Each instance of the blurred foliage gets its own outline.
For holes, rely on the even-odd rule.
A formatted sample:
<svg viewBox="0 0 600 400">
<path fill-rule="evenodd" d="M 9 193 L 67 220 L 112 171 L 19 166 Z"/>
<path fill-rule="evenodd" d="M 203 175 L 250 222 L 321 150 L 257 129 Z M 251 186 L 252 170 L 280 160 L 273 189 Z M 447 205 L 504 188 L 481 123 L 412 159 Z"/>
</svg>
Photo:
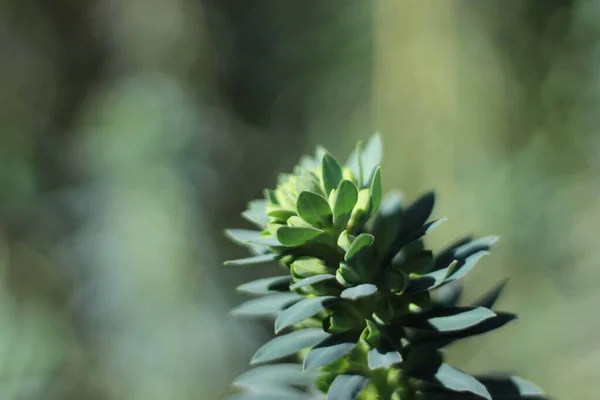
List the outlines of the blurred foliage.
<svg viewBox="0 0 600 400">
<path fill-rule="evenodd" d="M 352 0 L 278 2 L 264 0 L 138 1 L 0 0 L 0 303 L 1 399 L 216 399 L 228 392 L 228 382 L 244 370 L 251 354 L 270 333 L 270 327 L 227 319 L 226 312 L 242 298 L 229 295 L 233 286 L 255 276 L 253 271 L 231 271 L 219 263 L 243 254 L 223 239 L 221 229 L 242 223 L 238 211 L 317 142 L 342 155 L 366 132 L 381 131 L 387 148 L 383 171 L 385 188 L 401 187 L 409 199 L 433 187 L 439 194 L 441 207 L 435 213 L 453 218 L 433 236 L 434 247 L 469 229 L 480 235 L 499 234 L 502 239 L 484 277 L 475 272 L 472 279 L 486 285 L 505 275 L 512 277 L 506 295 L 505 308 L 520 310 L 524 319 L 489 339 L 509 346 L 487 347 L 487 337 L 468 345 L 482 350 L 467 360 L 465 348 L 453 349 L 465 368 L 481 371 L 490 366 L 514 368 L 560 399 L 591 399 L 599 388 L 593 376 L 600 356 L 595 336 L 599 252 L 594 232 L 600 212 L 598 140 L 600 3 L 586 0 L 395 1 L 366 2 Z"/>
</svg>

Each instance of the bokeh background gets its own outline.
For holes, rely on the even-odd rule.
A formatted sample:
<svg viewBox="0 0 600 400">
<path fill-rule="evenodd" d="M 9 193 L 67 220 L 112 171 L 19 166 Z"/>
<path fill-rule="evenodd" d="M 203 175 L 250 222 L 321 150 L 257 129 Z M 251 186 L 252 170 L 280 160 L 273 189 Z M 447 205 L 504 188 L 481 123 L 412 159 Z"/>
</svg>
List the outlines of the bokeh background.
<svg viewBox="0 0 600 400">
<path fill-rule="evenodd" d="M 494 333 L 458 345 L 449 352 L 455 363 L 468 371 L 514 371 L 544 388 L 558 400 L 594 400 L 600 390 L 600 314 L 600 133 L 600 0 L 288 0 L 0 0 L 0 398 L 26 400 L 216 400 L 229 392 L 229 381 L 244 370 L 253 351 L 273 333 L 268 324 L 230 318 L 226 312 L 244 299 L 232 289 L 241 282 L 273 273 L 274 268 L 223 268 L 222 262 L 245 254 L 222 237 L 223 228 L 248 226 L 239 215 L 248 200 L 259 197 L 263 187 L 273 186 L 277 172 L 289 170 L 301 155 L 321 143 L 342 161 L 357 141 L 379 130 L 385 143 L 383 177 L 384 189 L 399 188 L 409 200 L 430 188 L 438 191 L 437 215 L 450 218 L 430 239 L 434 249 L 463 234 L 501 235 L 500 244 L 468 279 L 467 298 L 473 298 L 505 276 L 511 279 L 500 308 L 520 312 L 521 319 Z"/>
</svg>

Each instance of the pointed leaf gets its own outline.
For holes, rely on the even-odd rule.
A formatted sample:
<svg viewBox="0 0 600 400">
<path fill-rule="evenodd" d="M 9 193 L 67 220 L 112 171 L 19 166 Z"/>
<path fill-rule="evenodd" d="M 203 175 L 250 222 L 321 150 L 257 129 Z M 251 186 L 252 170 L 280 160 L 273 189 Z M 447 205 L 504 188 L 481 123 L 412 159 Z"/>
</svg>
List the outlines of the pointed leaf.
<svg viewBox="0 0 600 400">
<path fill-rule="evenodd" d="M 472 376 L 445 363 L 442 363 L 435 375 L 436 380 L 445 387 L 456 392 L 465 392 L 472 393 L 488 400 L 492 400 L 492 398 L 485 386 Z"/>
<path fill-rule="evenodd" d="M 355 300 L 359 298 L 370 296 L 377 292 L 377 287 L 372 284 L 362 284 L 357 286 L 346 289 L 341 293 L 340 297 L 346 299 Z"/>
<path fill-rule="evenodd" d="M 294 354 L 303 349 L 314 346 L 326 338 L 329 335 L 320 328 L 308 328 L 295 331 L 284 335 L 278 336 L 274 338 L 259 348 L 252 358 L 251 364 L 255 364 L 274 360 Z"/>
<path fill-rule="evenodd" d="M 372 244 L 374 239 L 373 235 L 366 233 L 362 233 L 353 240 L 344 257 L 345 261 L 347 261 L 357 254 L 360 250 Z"/>
<path fill-rule="evenodd" d="M 312 370 L 329 364 L 337 360 L 350 352 L 356 346 L 357 338 L 350 335 L 331 335 L 313 348 L 306 356 L 304 360 L 304 370 Z"/>
<path fill-rule="evenodd" d="M 279 385 L 302 386 L 309 386 L 313 384 L 318 375 L 317 373 L 303 371 L 302 365 L 297 363 L 283 363 L 285 364 L 264 365 L 253 368 L 243 373 L 234 380 L 233 385 L 242 388 L 251 386 L 272 384 Z"/>
<path fill-rule="evenodd" d="M 434 348 L 442 348 L 452 343 L 457 340 L 486 333 L 499 328 L 516 319 L 516 315 L 508 313 L 502 313 L 498 312 L 496 316 L 485 320 L 483 322 L 462 330 L 445 332 L 440 332 L 429 330 L 416 330 L 412 331 L 408 329 L 405 330 L 410 341 L 415 344 L 427 344 L 427 346 Z"/>
<path fill-rule="evenodd" d="M 268 224 L 269 221 L 264 209 L 249 209 L 241 213 L 243 217 L 250 222 L 251 222 L 262 228 L 263 227 Z"/>
<path fill-rule="evenodd" d="M 463 284 L 461 280 L 456 280 L 442 286 L 431 292 L 431 298 L 434 303 L 438 306 L 445 307 L 453 307 L 457 305 L 461 297 L 463 288 Z"/>
<path fill-rule="evenodd" d="M 278 241 L 282 244 L 286 246 L 298 246 L 303 244 L 315 238 L 324 232 L 318 229 L 303 227 L 292 227 L 284 226 L 277 230 L 277 237 Z"/>
<path fill-rule="evenodd" d="M 487 319 L 497 316 L 494 312 L 486 308 L 480 307 L 468 309 L 465 311 L 460 311 L 460 307 L 455 309 L 459 311 L 453 314 L 430 318 L 426 321 L 439 332 L 445 332 L 456 331 L 466 329 L 481 323 Z"/>
<path fill-rule="evenodd" d="M 267 215 L 269 215 L 267 216 L 282 221 L 286 221 L 291 217 L 296 216 L 296 212 L 291 210 L 283 209 L 278 209 L 270 211 Z"/>
<path fill-rule="evenodd" d="M 385 351 L 375 348 L 368 351 L 368 367 L 372 370 L 380 368 L 388 368 L 392 365 L 402 362 L 402 356 L 396 350 Z"/>
<path fill-rule="evenodd" d="M 289 282 L 290 282 L 292 278 L 289 274 L 284 276 L 281 276 L 265 278 L 260 279 L 249 282 L 240 285 L 235 289 L 241 292 L 249 294 L 257 294 L 259 295 L 275 293 L 284 291 L 288 291 Z"/>
<path fill-rule="evenodd" d="M 327 400 L 355 400 L 359 394 L 369 382 L 369 379 L 360 375 L 351 375 L 343 374 L 337 376 L 332 383 L 327 394 Z"/>
<path fill-rule="evenodd" d="M 404 290 L 409 293 L 414 293 L 421 292 L 433 289 L 439 286 L 446 281 L 448 277 L 452 272 L 457 264 L 454 260 L 451 264 L 444 268 L 426 274 L 413 276 L 412 273 L 408 279 Z"/>
<path fill-rule="evenodd" d="M 462 245 L 454 250 L 454 257 L 458 259 L 463 259 L 468 257 L 476 253 L 489 250 L 498 242 L 499 238 L 498 236 L 487 236 L 470 242 Z"/>
<path fill-rule="evenodd" d="M 421 227 L 427 220 L 432 213 L 435 202 L 435 195 L 433 192 L 429 192 L 419 198 L 406 209 L 403 214 L 403 232 L 409 233 L 414 231 Z"/>
<path fill-rule="evenodd" d="M 355 184 L 348 180 L 342 180 L 339 185 L 333 209 L 334 224 L 338 224 L 341 221 L 346 220 L 350 216 L 352 211 L 358 200 L 358 190 Z"/>
<path fill-rule="evenodd" d="M 376 168 L 380 165 L 382 156 L 382 143 L 379 134 L 374 134 L 364 147 L 361 141 L 348 158 L 347 164 L 354 174 L 359 180 L 359 184 L 361 187 L 365 187 L 371 179 L 372 176 Z"/>
<path fill-rule="evenodd" d="M 306 278 L 303 279 L 296 282 L 289 287 L 290 290 L 294 290 L 299 288 L 321 282 L 326 280 L 335 279 L 335 276 L 331 274 L 319 274 L 321 275 L 316 275 Z"/>
<path fill-rule="evenodd" d="M 267 253 L 251 257 L 240 259 L 226 261 L 223 265 L 232 265 L 236 266 L 245 265 L 251 265 L 264 263 L 274 261 L 278 255 L 274 253 Z"/>
<path fill-rule="evenodd" d="M 493 399 L 499 399 L 516 400 L 520 399 L 541 400 L 544 393 L 539 387 L 528 381 L 516 376 L 489 376 L 483 375 L 474 377 L 484 385 L 492 396 Z"/>
<path fill-rule="evenodd" d="M 487 251 L 480 251 L 466 258 L 463 263 L 457 265 L 454 269 L 446 279 L 445 282 L 450 282 L 462 278 L 470 272 L 481 258 L 489 254 Z"/>
<path fill-rule="evenodd" d="M 501 294 L 508 280 L 506 279 L 500 283 L 482 297 L 474 302 L 473 306 L 479 307 L 483 307 L 491 309 L 497 301 Z"/>
<path fill-rule="evenodd" d="M 374 214 L 380 206 L 382 198 L 382 191 L 381 176 L 380 167 L 377 167 L 374 174 L 371 182 L 370 193 L 371 195 L 370 214 Z"/>
<path fill-rule="evenodd" d="M 307 191 L 304 191 L 299 194 L 296 205 L 298 214 L 301 218 L 315 227 L 322 228 L 330 226 L 332 222 L 332 211 L 327 200 L 323 197 L 315 193 Z"/>
<path fill-rule="evenodd" d="M 240 316 L 250 316 L 255 317 L 272 316 L 276 315 L 284 308 L 302 299 L 303 298 L 295 293 L 284 293 L 282 294 L 276 294 L 253 299 L 243 303 L 229 312 L 233 315 Z"/>
<path fill-rule="evenodd" d="M 332 296 L 321 296 L 323 297 L 306 298 L 287 308 L 280 313 L 275 322 L 275 332 L 279 332 L 283 329 L 290 326 L 301 322 L 313 316 L 324 309 L 327 302 L 336 298 Z"/>
<path fill-rule="evenodd" d="M 323 186 L 327 195 L 333 190 L 337 188 L 342 179 L 342 169 L 338 162 L 329 154 L 324 154 L 322 161 L 322 176 Z"/>
</svg>

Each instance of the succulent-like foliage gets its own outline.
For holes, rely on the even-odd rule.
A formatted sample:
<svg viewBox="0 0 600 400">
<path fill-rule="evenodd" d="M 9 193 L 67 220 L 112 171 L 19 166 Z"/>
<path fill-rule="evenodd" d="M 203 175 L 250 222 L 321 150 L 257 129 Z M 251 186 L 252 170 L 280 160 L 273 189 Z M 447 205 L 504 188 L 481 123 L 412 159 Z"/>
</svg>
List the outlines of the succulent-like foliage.
<svg viewBox="0 0 600 400">
<path fill-rule="evenodd" d="M 461 239 L 436 255 L 425 247 L 424 236 L 444 220 L 428 221 L 436 198 L 429 192 L 405 207 L 399 194 L 394 191 L 383 198 L 380 168 L 382 149 L 380 137 L 376 135 L 363 147 L 361 142 L 343 166 L 325 150 L 319 147 L 313 157 L 304 156 L 292 174 L 281 174 L 275 190 L 266 190 L 264 199 L 252 201 L 242 215 L 257 226 L 258 230 L 231 229 L 226 232 L 233 240 L 248 247 L 253 257 L 226 262 L 231 265 L 257 264 L 277 260 L 285 269 L 284 275 L 244 283 L 237 289 L 257 297 L 233 309 L 234 314 L 258 317 L 274 317 L 276 337 L 258 349 L 250 364 L 269 363 L 297 354 L 302 363 L 260 366 L 239 377 L 234 384 L 245 390 L 229 399 L 319 399 L 319 391 L 336 400 L 371 399 L 541 399 L 542 392 L 531 383 L 512 376 L 472 376 L 446 363 L 442 351 L 444 347 L 457 340 L 484 333 L 500 327 L 517 318 L 514 314 L 492 310 L 505 283 L 498 285 L 473 304 L 459 305 L 462 279 L 493 246 L 498 238 Z"/>
</svg>

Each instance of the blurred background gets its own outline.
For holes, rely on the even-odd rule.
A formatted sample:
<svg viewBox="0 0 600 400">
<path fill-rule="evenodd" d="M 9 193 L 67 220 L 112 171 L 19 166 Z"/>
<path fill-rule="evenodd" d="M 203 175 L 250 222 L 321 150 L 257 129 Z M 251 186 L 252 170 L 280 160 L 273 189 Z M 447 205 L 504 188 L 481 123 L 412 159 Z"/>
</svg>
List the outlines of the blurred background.
<svg viewBox="0 0 600 400">
<path fill-rule="evenodd" d="M 300 156 L 322 143 L 342 162 L 357 140 L 381 131 L 385 145 L 383 180 L 385 189 L 399 188 L 409 201 L 430 188 L 438 192 L 436 215 L 450 218 L 430 239 L 435 249 L 464 234 L 502 236 L 499 245 L 468 279 L 466 298 L 474 298 L 505 276 L 511 279 L 499 308 L 519 312 L 521 319 L 501 330 L 453 347 L 449 356 L 468 372 L 513 371 L 541 386 L 557 399 L 592 400 L 600 389 L 597 370 L 600 365 L 600 247 L 597 233 L 600 219 L 600 1 L 586 0 L 304 0 L 300 1 L 252 0 L 0 0 L 0 399 L 101 400 L 216 400 L 229 392 L 229 382 L 246 368 L 250 356 L 273 332 L 267 323 L 233 319 L 226 312 L 245 298 L 232 290 L 241 282 L 271 274 L 276 268 L 225 268 L 220 263 L 246 253 L 223 238 L 222 229 L 248 227 L 239 215 L 246 203 L 274 184 L 277 172 L 290 170 Z"/>
</svg>

